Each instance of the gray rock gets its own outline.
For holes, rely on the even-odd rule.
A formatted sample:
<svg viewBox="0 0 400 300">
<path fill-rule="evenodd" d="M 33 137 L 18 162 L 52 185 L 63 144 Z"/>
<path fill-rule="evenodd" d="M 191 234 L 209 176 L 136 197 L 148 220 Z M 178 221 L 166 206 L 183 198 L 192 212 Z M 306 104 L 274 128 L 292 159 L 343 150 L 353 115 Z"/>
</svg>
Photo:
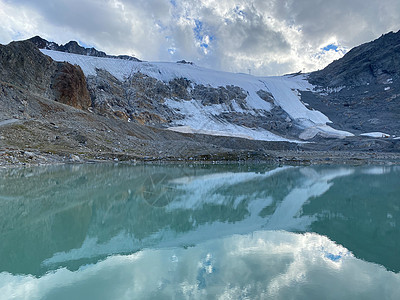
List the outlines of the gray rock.
<svg viewBox="0 0 400 300">
<path fill-rule="evenodd" d="M 257 91 L 258 96 L 265 101 L 269 103 L 274 104 L 274 99 L 273 95 L 269 92 L 264 90 L 261 90 Z"/>
</svg>

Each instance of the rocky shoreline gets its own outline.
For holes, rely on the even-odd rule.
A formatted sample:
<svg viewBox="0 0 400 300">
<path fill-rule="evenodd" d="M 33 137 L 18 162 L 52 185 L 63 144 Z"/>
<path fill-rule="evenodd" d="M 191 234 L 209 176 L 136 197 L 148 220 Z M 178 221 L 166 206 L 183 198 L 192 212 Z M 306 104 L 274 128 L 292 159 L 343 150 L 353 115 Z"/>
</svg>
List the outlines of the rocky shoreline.
<svg viewBox="0 0 400 300">
<path fill-rule="evenodd" d="M 92 112 L 80 110 L 61 103 L 35 96 L 26 97 L 20 90 L 0 84 L 1 89 L 7 92 L 10 97 L 0 99 L 1 110 L 0 115 L 0 167 L 17 167 L 77 163 L 118 162 L 141 163 L 155 163 L 192 162 L 211 163 L 221 162 L 228 163 L 257 162 L 276 164 L 306 165 L 313 164 L 400 164 L 400 140 L 391 138 L 350 137 L 342 139 L 324 139 L 311 143 L 269 142 L 229 137 L 182 133 L 138 124 L 107 116 L 102 116 Z"/>
<path fill-rule="evenodd" d="M 281 151 L 271 150 L 256 152 L 258 151 L 234 151 L 223 153 L 217 153 L 186 157 L 178 156 L 159 157 L 151 156 L 138 156 L 134 154 L 106 153 L 99 155 L 96 153 L 73 154 L 75 153 L 53 153 L 49 152 L 17 150 L 6 149 L 0 152 L 0 168 L 28 167 L 50 165 L 100 163 L 123 163 L 136 164 L 140 163 L 147 164 L 183 163 L 188 164 L 203 164 L 260 163 L 276 165 L 366 165 L 400 165 L 400 154 L 386 152 L 378 153 L 358 152 L 328 151 L 297 151 L 289 150 Z"/>
</svg>

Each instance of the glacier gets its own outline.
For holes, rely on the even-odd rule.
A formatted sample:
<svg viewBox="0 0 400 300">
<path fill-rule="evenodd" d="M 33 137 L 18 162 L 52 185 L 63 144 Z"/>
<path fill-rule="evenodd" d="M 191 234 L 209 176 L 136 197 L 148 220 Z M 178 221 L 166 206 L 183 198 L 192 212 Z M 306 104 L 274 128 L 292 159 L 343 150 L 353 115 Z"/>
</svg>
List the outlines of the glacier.
<svg viewBox="0 0 400 300">
<path fill-rule="evenodd" d="M 167 106 L 185 117 L 174 121 L 168 129 L 175 131 L 187 133 L 195 133 L 234 137 L 268 141 L 287 141 L 299 143 L 310 140 L 317 135 L 327 138 L 342 138 L 353 135 L 352 133 L 335 129 L 328 125 L 332 123 L 327 116 L 316 110 L 310 110 L 301 102 L 299 91 L 309 91 L 314 88 L 307 80 L 307 76 L 302 74 L 266 77 L 259 77 L 241 73 L 231 73 L 211 70 L 191 64 L 187 64 L 168 62 L 142 62 L 109 58 L 94 57 L 43 49 L 40 49 L 42 53 L 49 56 L 56 61 L 63 61 L 80 66 L 86 76 L 97 76 L 97 69 L 104 69 L 120 81 L 125 81 L 138 72 L 166 83 L 176 78 L 184 78 L 195 84 L 214 87 L 238 86 L 248 94 L 245 100 L 246 110 L 233 101 L 230 108 L 220 104 L 204 105 L 196 101 L 177 101 L 169 99 L 165 102 Z M 228 113 L 249 114 L 255 116 L 265 116 L 265 113 L 270 112 L 273 106 L 277 106 L 287 113 L 291 121 L 299 128 L 300 134 L 296 137 L 288 137 L 283 133 L 272 132 L 263 128 L 234 124 L 220 117 L 221 113 Z M 256 91 L 265 90 L 272 95 L 274 100 L 273 104 L 261 99 Z"/>
</svg>

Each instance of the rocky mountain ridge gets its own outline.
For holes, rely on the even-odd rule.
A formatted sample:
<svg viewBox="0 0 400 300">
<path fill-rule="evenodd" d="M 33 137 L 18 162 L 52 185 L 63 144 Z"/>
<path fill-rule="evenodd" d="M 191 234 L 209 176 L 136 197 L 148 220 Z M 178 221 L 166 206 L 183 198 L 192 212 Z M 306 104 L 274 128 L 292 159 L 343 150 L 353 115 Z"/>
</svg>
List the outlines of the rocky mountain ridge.
<svg viewBox="0 0 400 300">
<path fill-rule="evenodd" d="M 95 49 L 94 47 L 90 48 L 86 48 L 81 46 L 75 41 L 71 41 L 63 45 L 59 45 L 54 42 L 50 42 L 44 39 L 39 36 L 35 36 L 27 40 L 34 44 L 40 49 L 45 49 L 57 51 L 77 54 L 97 57 L 112 58 L 128 60 L 137 61 L 141 61 L 133 56 L 125 55 L 119 55 L 117 56 L 109 55 L 102 51 Z"/>
</svg>

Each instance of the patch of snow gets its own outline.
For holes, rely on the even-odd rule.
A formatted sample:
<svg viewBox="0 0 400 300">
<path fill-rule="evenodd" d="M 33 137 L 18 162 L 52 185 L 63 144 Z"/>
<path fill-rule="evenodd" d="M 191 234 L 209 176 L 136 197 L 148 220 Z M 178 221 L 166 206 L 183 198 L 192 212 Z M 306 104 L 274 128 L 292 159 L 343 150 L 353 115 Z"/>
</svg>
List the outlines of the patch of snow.
<svg viewBox="0 0 400 300">
<path fill-rule="evenodd" d="M 344 131 L 337 130 L 327 125 L 317 125 L 319 126 L 314 126 L 306 128 L 300 135 L 299 138 L 303 140 L 308 140 L 318 135 L 322 137 L 329 138 L 344 138 L 350 136 L 354 136 L 354 134 Z"/>
<path fill-rule="evenodd" d="M 237 101 L 233 100 L 232 99 L 231 104 L 235 112 L 241 113 L 245 113 L 248 112 L 244 110 L 235 102 Z"/>
<path fill-rule="evenodd" d="M 92 75 L 96 75 L 96 69 L 104 69 L 117 78 L 117 79 L 122 80 L 128 78 L 131 73 L 133 61 L 116 59 L 112 58 L 104 58 L 89 56 L 75 54 L 56 51 L 44 49 L 39 49 L 44 54 L 50 56 L 53 60 L 58 61 L 63 61 L 68 62 L 75 65 L 79 65 L 86 76 Z"/>
<path fill-rule="evenodd" d="M 309 110 L 301 101 L 297 90 L 306 90 L 313 87 L 306 81 L 304 76 L 296 76 L 291 78 L 283 77 L 273 77 L 265 78 L 264 82 L 268 89 L 273 95 L 277 104 L 288 113 L 290 117 L 296 121 L 305 128 L 306 132 L 299 138 L 304 139 L 309 139 L 313 137 L 318 133 L 325 137 L 338 138 L 342 138 L 348 136 L 353 136 L 353 134 L 348 132 L 334 129 L 328 126 L 327 123 L 332 123 L 327 116 L 316 110 Z"/>
<path fill-rule="evenodd" d="M 393 79 L 391 78 L 389 78 L 389 80 L 388 78 L 384 84 L 392 84 L 393 83 Z"/>
<path fill-rule="evenodd" d="M 250 128 L 229 123 L 224 120 L 219 119 L 218 115 L 225 111 L 224 106 L 219 104 L 218 105 L 202 106 L 199 102 L 194 100 L 188 101 L 176 101 L 169 99 L 164 104 L 178 111 L 185 116 L 185 119 L 176 121 L 175 124 L 179 126 L 169 127 L 168 129 L 173 131 L 185 133 L 196 133 L 223 136 L 237 137 L 250 139 L 272 141 L 287 141 L 297 142 L 299 141 L 289 140 L 274 134 L 266 130 L 257 128 L 257 129 Z"/>
<path fill-rule="evenodd" d="M 364 133 L 359 135 L 362 136 L 378 138 L 389 138 L 390 136 L 390 135 L 385 133 L 379 132 L 368 132 L 370 133 Z"/>
<path fill-rule="evenodd" d="M 321 89 L 318 89 L 315 91 L 322 95 L 328 95 L 332 93 L 337 93 L 347 87 L 345 86 L 341 86 L 337 87 L 329 87 Z M 367 85 L 369 85 L 368 83 Z"/>
<path fill-rule="evenodd" d="M 234 137 L 243 138 L 254 140 L 254 138 L 253 137 L 249 135 L 245 135 L 237 133 L 232 133 L 224 131 L 210 130 L 194 129 L 188 126 L 178 126 L 176 127 L 172 127 L 166 128 L 169 130 L 182 133 L 203 134 L 207 135 L 222 136 Z"/>
<path fill-rule="evenodd" d="M 305 119 L 310 121 L 315 124 L 322 124 L 331 123 L 330 119 L 318 111 L 312 111 L 305 107 L 301 102 L 299 98 L 300 97 L 297 90 L 305 90 L 308 88 L 312 87 L 305 79 L 303 76 L 298 76 L 289 78 L 284 76 L 282 77 L 267 77 L 262 80 L 267 90 L 271 92 L 275 99 L 275 103 L 288 113 L 291 118 L 295 120 L 300 120 Z"/>
</svg>

